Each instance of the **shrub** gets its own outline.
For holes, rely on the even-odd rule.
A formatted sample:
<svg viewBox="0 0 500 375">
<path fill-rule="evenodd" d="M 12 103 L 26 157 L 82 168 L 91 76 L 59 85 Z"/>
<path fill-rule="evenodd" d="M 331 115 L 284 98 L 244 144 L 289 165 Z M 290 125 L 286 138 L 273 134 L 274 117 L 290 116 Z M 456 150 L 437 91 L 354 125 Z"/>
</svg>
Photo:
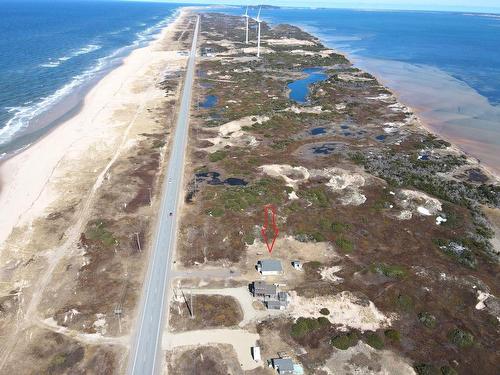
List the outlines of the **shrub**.
<svg viewBox="0 0 500 375">
<path fill-rule="evenodd" d="M 329 309 L 325 308 L 321 308 L 319 312 L 323 315 L 329 315 L 330 313 Z"/>
<path fill-rule="evenodd" d="M 308 262 L 305 264 L 313 269 L 319 269 L 322 265 L 322 263 L 318 261 L 310 261 L 312 262 Z"/>
<path fill-rule="evenodd" d="M 330 323 L 330 321 L 325 317 L 318 317 L 317 320 L 319 324 L 321 327 L 325 327 L 329 325 Z"/>
<path fill-rule="evenodd" d="M 221 208 L 217 207 L 216 208 L 210 209 L 206 211 L 207 214 L 213 217 L 219 217 L 223 216 L 224 212 L 225 211 Z"/>
<path fill-rule="evenodd" d="M 321 327 L 326 326 L 330 324 L 329 320 L 327 318 L 321 317 L 317 319 L 313 318 L 307 318 L 301 317 L 292 325 L 291 332 L 291 336 L 295 338 L 300 338 L 313 331 Z"/>
<path fill-rule="evenodd" d="M 382 263 L 381 264 L 377 264 L 372 266 L 372 268 L 373 272 L 386 276 L 386 277 L 398 279 L 402 278 L 406 276 L 406 271 L 404 267 L 395 265 L 389 265 Z"/>
<path fill-rule="evenodd" d="M 440 371 L 434 366 L 429 364 L 421 363 L 414 365 L 415 372 L 419 375 L 440 375 Z"/>
<path fill-rule="evenodd" d="M 413 310 L 413 301 L 411 297 L 407 295 L 401 294 L 399 294 L 396 301 L 397 301 L 397 304 L 402 311 L 408 312 Z"/>
<path fill-rule="evenodd" d="M 354 247 L 353 243 L 349 240 L 345 238 L 341 237 L 339 237 L 335 242 L 335 243 L 342 251 L 346 253 L 350 253 L 352 252 Z"/>
<path fill-rule="evenodd" d="M 227 152 L 220 150 L 218 150 L 213 153 L 209 154 L 209 158 L 210 162 L 217 162 L 222 160 L 227 157 Z"/>
<path fill-rule="evenodd" d="M 426 327 L 431 329 L 435 328 L 437 324 L 437 320 L 435 316 L 427 312 L 421 312 L 418 314 L 418 318 L 421 323 Z"/>
<path fill-rule="evenodd" d="M 357 334 L 355 333 L 357 332 L 348 332 L 350 333 L 342 334 L 333 337 L 331 340 L 331 344 L 337 348 L 343 350 L 347 350 L 348 348 L 356 345 L 359 339 Z"/>
<path fill-rule="evenodd" d="M 338 222 L 333 222 L 331 225 L 331 231 L 338 234 L 345 232 L 345 231 L 350 229 L 352 227 L 348 224 L 346 224 Z"/>
<path fill-rule="evenodd" d="M 317 188 L 314 188 L 303 191 L 300 193 L 301 197 L 309 201 L 314 205 L 321 207 L 327 207 L 329 202 L 329 199 L 327 195 L 323 189 Z"/>
<path fill-rule="evenodd" d="M 102 220 L 96 220 L 91 222 L 85 233 L 86 238 L 93 241 L 97 241 L 108 247 L 114 245 L 118 244 L 118 240 L 114 237 L 112 233 L 106 229 L 107 223 Z"/>
<path fill-rule="evenodd" d="M 400 332 L 394 329 L 388 329 L 384 331 L 384 334 L 386 338 L 392 341 L 400 341 Z"/>
<path fill-rule="evenodd" d="M 462 348 L 472 346 L 474 342 L 474 338 L 472 334 L 469 332 L 457 328 L 452 330 L 448 333 L 448 337 L 450 341 L 451 342 L 455 345 Z"/>
<path fill-rule="evenodd" d="M 456 370 L 449 366 L 445 365 L 446 366 L 442 366 L 440 369 L 442 375 L 458 375 L 458 372 Z"/>
<path fill-rule="evenodd" d="M 366 337 L 366 343 L 375 349 L 381 350 L 384 346 L 384 342 L 382 338 L 376 333 L 369 333 Z"/>
</svg>

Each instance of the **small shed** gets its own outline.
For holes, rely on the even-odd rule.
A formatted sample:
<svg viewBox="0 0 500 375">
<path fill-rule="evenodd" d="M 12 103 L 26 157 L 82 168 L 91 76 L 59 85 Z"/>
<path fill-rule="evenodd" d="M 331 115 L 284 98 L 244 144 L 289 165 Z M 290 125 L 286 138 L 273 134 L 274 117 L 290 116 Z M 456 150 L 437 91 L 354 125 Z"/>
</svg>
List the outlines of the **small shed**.
<svg viewBox="0 0 500 375">
<path fill-rule="evenodd" d="M 302 264 L 301 262 L 297 260 L 298 261 L 292 261 L 292 267 L 297 270 L 302 270 Z"/>
<path fill-rule="evenodd" d="M 282 265 L 280 260 L 271 259 L 267 259 L 265 260 L 259 260 L 257 264 L 257 270 L 264 276 L 276 275 L 280 275 L 284 272 L 283 271 Z"/>
</svg>

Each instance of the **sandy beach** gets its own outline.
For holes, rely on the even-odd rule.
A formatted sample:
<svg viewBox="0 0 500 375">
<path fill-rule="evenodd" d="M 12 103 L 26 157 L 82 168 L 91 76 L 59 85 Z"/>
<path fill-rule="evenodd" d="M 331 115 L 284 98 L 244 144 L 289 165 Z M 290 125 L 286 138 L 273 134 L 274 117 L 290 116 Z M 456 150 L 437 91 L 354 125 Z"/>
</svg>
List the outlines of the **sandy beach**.
<svg viewBox="0 0 500 375">
<path fill-rule="evenodd" d="M 88 175 L 89 179 L 97 178 L 104 168 L 116 158 L 116 154 L 126 149 L 135 136 L 129 133 L 129 126 L 140 116 L 139 112 L 149 101 L 162 95 L 152 84 L 162 76 L 162 72 L 169 68 L 176 68 L 185 63 L 187 57 L 179 55 L 176 51 L 160 51 L 161 44 L 182 17 L 178 17 L 176 21 L 162 31 L 157 40 L 144 48 L 137 49 L 124 59 L 123 64 L 104 77 L 85 97 L 79 112 L 27 149 L 4 162 L 0 168 L 1 191 L 0 196 L 0 209 L 2 216 L 0 227 L 0 244 L 4 243 L 15 227 L 21 226 L 28 227 L 37 218 L 43 216 L 47 209 L 60 198 L 68 193 L 78 192 L 83 200 L 82 192 L 88 191 L 89 186 L 82 177 L 76 178 L 80 172 Z"/>
<path fill-rule="evenodd" d="M 141 285 L 147 253 L 137 259 L 128 242 L 115 240 L 113 247 L 94 255 L 87 254 L 82 235 L 96 219 L 115 222 L 114 235 L 126 239 L 132 222 L 139 223 L 140 238 L 145 247 L 151 235 L 151 223 L 154 219 L 158 202 L 156 195 L 173 125 L 180 84 L 188 57 L 185 51 L 191 37 L 192 27 L 189 8 L 182 8 L 177 16 L 148 46 L 134 50 L 120 65 L 100 80 L 84 98 L 79 111 L 31 146 L 0 165 L 1 192 L 0 196 L 0 292 L 4 297 L 17 293 L 0 321 L 0 333 L 4 339 L 0 347 L 0 373 L 19 363 L 19 356 L 31 342 L 20 332 L 32 332 L 45 338 L 51 328 L 43 323 L 47 318 L 55 317 L 69 305 L 93 305 L 83 313 L 79 313 L 70 330 L 89 332 L 103 345 L 110 334 L 125 338 L 116 342 L 118 346 L 128 343 L 127 335 L 134 322 L 137 295 L 142 288 L 122 289 L 121 283 Z M 118 326 L 112 319 L 112 307 L 105 304 L 122 299 L 128 313 Z M 120 350 L 116 356 L 119 366 L 124 366 L 127 350 Z M 114 296 L 87 294 L 86 290 L 105 290 Z M 149 202 L 144 204 L 141 191 L 149 189 Z M 110 257 L 120 251 L 120 244 L 124 247 L 119 256 Z M 24 372 L 18 368 L 14 372 Z"/>
</svg>

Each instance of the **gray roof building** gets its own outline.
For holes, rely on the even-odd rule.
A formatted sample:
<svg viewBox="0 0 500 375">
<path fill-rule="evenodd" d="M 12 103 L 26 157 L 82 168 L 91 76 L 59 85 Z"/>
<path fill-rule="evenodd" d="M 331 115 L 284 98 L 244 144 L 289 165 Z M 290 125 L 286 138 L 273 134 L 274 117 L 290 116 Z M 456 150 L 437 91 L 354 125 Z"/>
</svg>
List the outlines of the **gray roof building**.
<svg viewBox="0 0 500 375">
<path fill-rule="evenodd" d="M 289 358 L 279 358 L 275 359 L 271 359 L 274 370 L 275 368 L 279 374 L 293 374 L 294 372 L 294 366 L 293 361 Z"/>
<path fill-rule="evenodd" d="M 280 260 L 270 259 L 267 259 L 263 260 L 259 260 L 257 264 L 259 272 L 260 272 L 264 275 L 265 274 L 281 274 L 283 271 L 282 265 Z"/>
<path fill-rule="evenodd" d="M 267 282 L 261 281 L 254 281 L 252 285 L 252 292 L 254 297 L 267 297 L 276 298 L 277 294 L 277 289 L 276 285 L 272 284 L 273 285 L 265 283 Z"/>
<path fill-rule="evenodd" d="M 278 300 L 281 302 L 288 302 L 288 294 L 285 292 L 279 292 L 278 295 Z"/>
</svg>

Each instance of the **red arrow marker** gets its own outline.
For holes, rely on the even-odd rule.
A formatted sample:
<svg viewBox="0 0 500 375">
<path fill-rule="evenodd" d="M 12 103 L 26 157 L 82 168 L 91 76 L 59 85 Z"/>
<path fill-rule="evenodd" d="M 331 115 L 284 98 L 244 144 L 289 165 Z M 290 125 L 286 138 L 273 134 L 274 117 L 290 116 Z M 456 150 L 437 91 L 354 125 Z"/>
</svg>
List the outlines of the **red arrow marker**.
<svg viewBox="0 0 500 375">
<path fill-rule="evenodd" d="M 264 208 L 264 224 L 261 230 L 261 233 L 268 249 L 269 253 L 271 253 L 273 249 L 274 245 L 279 233 L 279 230 L 276 223 L 276 208 L 272 205 L 265 205 Z M 267 230 L 269 223 L 273 232 L 273 237 L 271 241 L 267 235 Z M 270 224 L 269 221 L 269 212 L 273 216 Z"/>
</svg>

